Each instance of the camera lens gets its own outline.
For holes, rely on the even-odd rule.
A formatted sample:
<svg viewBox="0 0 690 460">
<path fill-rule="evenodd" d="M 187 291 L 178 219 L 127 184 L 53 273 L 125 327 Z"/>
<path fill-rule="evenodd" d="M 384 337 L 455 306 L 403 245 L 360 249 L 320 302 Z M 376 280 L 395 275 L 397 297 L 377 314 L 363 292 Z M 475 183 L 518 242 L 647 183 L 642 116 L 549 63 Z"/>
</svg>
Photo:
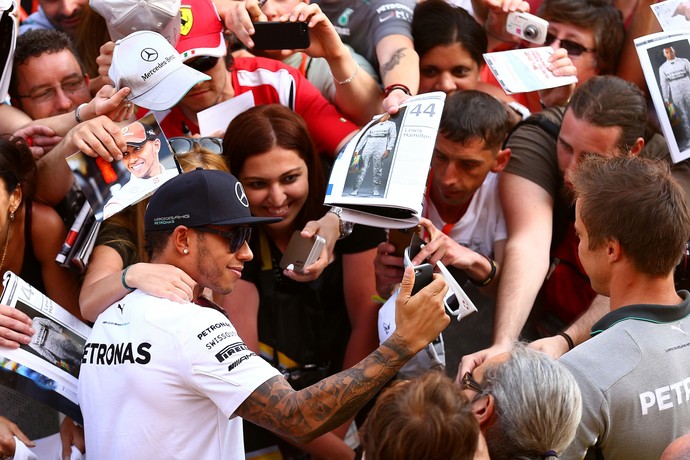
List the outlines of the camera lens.
<svg viewBox="0 0 690 460">
<path fill-rule="evenodd" d="M 524 30 L 524 34 L 525 38 L 529 39 L 533 39 L 537 37 L 539 32 L 537 27 L 533 25 L 528 25 Z"/>
</svg>

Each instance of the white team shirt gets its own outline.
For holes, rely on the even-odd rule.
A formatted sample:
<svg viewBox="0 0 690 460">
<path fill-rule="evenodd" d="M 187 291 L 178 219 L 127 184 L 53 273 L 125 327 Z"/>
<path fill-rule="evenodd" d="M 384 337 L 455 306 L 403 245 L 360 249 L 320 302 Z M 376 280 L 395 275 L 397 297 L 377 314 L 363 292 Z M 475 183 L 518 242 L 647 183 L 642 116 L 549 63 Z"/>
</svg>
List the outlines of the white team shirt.
<svg viewBox="0 0 690 460">
<path fill-rule="evenodd" d="M 79 381 L 78 396 L 84 419 L 86 447 L 90 457 L 101 459 L 238 459 L 244 457 L 242 420 L 233 413 L 258 386 L 279 373 L 261 358 L 249 351 L 228 319 L 218 311 L 193 304 L 180 304 L 135 291 L 100 314 L 85 347 Z"/>
</svg>

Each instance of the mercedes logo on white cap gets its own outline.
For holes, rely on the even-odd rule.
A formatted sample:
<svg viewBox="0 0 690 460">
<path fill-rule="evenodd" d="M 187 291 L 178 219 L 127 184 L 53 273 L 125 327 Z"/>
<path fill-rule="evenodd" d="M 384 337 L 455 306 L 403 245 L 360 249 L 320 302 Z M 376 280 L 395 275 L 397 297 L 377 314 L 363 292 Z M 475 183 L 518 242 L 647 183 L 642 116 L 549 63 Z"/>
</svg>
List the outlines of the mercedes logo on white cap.
<svg viewBox="0 0 690 460">
<path fill-rule="evenodd" d="M 238 181 L 235 186 L 235 190 L 238 200 L 243 206 L 248 207 L 249 207 L 249 203 L 245 192 L 243 188 L 241 183 Z"/>
<path fill-rule="evenodd" d="M 144 48 L 141 52 L 141 58 L 145 61 L 150 62 L 155 61 L 158 57 L 158 52 L 155 50 L 151 48 Z"/>
</svg>

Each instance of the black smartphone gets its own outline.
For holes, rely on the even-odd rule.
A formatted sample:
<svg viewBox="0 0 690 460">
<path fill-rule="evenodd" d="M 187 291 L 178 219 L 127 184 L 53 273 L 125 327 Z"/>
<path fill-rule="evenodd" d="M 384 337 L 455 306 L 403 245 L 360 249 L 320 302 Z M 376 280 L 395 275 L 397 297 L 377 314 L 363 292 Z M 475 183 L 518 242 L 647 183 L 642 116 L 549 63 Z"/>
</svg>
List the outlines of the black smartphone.
<svg viewBox="0 0 690 460">
<path fill-rule="evenodd" d="M 414 295 L 420 290 L 432 282 L 433 278 L 433 267 L 430 263 L 425 263 L 414 267 L 415 275 L 415 279 L 411 295 Z"/>
<path fill-rule="evenodd" d="M 307 49 L 310 45 L 310 38 L 308 26 L 306 22 L 257 22 L 253 24 L 255 32 L 251 37 L 254 43 L 254 50 Z"/>
</svg>

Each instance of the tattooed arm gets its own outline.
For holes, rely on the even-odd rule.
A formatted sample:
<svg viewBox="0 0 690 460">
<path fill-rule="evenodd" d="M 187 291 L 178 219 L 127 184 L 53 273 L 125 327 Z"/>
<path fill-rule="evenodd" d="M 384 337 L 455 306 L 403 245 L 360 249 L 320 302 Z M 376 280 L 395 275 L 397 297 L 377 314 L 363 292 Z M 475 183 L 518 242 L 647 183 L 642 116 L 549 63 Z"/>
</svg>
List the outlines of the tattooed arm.
<svg viewBox="0 0 690 460">
<path fill-rule="evenodd" d="M 444 310 L 443 297 L 448 288 L 438 274 L 432 283 L 413 297 L 409 296 L 414 281 L 412 268 L 408 268 L 402 281 L 400 294 L 396 303 L 396 331 L 378 349 L 352 368 L 336 374 L 298 392 L 294 390 L 282 376 L 272 378 L 260 385 L 237 410 L 236 415 L 281 435 L 290 437 L 301 443 L 307 442 L 333 429 L 348 420 L 383 387 L 409 359 L 435 338 L 450 322 Z"/>
<path fill-rule="evenodd" d="M 383 37 L 376 45 L 376 53 L 380 66 L 380 73 L 384 88 L 394 84 L 402 84 L 409 88 L 413 95 L 417 93 L 419 86 L 419 57 L 415 50 L 411 39 L 403 35 L 396 34 Z M 383 102 L 384 108 L 392 113 L 396 113 L 398 105 L 408 97 L 403 91 L 395 90 Z"/>
</svg>

